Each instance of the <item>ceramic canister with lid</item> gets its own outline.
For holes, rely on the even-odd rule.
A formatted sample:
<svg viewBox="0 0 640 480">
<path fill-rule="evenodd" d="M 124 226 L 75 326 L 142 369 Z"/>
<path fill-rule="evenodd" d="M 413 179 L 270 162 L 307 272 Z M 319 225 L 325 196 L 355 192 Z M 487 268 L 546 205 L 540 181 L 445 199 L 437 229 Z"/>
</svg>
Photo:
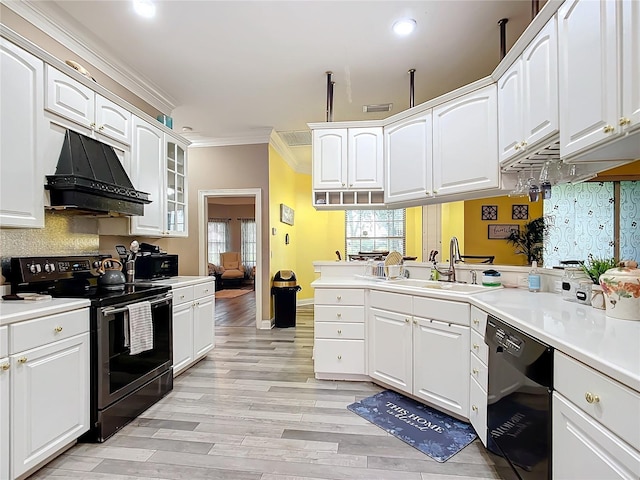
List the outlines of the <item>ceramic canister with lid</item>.
<svg viewBox="0 0 640 480">
<path fill-rule="evenodd" d="M 600 276 L 599 281 L 605 295 L 606 315 L 611 317 L 628 320 L 640 320 L 640 270 L 635 262 L 632 262 L 633 266 L 622 266 L 610 269 Z"/>
</svg>

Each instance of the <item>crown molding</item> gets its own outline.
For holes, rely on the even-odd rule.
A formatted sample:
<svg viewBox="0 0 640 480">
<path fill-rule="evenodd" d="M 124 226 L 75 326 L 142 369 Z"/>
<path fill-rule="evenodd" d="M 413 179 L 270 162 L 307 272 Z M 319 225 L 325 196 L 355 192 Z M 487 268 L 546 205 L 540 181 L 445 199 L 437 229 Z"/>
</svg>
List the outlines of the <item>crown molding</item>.
<svg viewBox="0 0 640 480">
<path fill-rule="evenodd" d="M 285 142 L 281 138 L 277 131 L 273 130 L 270 137 L 270 144 L 293 170 L 297 173 L 307 174 L 311 174 L 310 166 L 306 165 L 299 161 Z"/>
<path fill-rule="evenodd" d="M 250 145 L 251 144 L 268 144 L 270 141 L 271 128 L 266 129 L 262 129 L 250 134 L 239 134 L 234 136 L 222 137 L 197 137 L 195 133 L 192 138 L 189 133 L 183 133 L 183 136 L 192 142 L 190 147 L 195 148 L 227 146 Z"/>
<path fill-rule="evenodd" d="M 0 0 L 3 4 L 54 40 L 71 50 L 137 96 L 161 112 L 171 112 L 176 106 L 176 100 L 156 86 L 152 81 L 143 77 L 129 69 L 120 67 L 120 62 L 99 49 L 91 40 L 84 38 L 76 31 L 73 36 L 69 32 L 73 32 L 74 28 L 54 7 L 46 2 L 42 2 L 37 5 L 29 0 L 10 1 Z"/>
</svg>

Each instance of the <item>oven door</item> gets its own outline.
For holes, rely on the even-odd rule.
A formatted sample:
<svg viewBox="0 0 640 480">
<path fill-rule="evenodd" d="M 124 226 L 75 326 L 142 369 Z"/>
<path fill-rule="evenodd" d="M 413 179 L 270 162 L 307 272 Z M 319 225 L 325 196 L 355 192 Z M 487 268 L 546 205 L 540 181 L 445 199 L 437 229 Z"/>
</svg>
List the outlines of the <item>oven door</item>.
<svg viewBox="0 0 640 480">
<path fill-rule="evenodd" d="M 102 410 L 171 368 L 172 362 L 172 296 L 170 292 L 144 300 L 151 302 L 153 330 L 153 348 L 138 354 L 131 355 L 129 345 L 129 335 L 125 334 L 125 330 L 128 326 L 128 302 L 98 309 L 96 319 L 96 361 L 94 365 L 94 385 L 97 390 L 96 405 L 98 410 Z"/>
</svg>

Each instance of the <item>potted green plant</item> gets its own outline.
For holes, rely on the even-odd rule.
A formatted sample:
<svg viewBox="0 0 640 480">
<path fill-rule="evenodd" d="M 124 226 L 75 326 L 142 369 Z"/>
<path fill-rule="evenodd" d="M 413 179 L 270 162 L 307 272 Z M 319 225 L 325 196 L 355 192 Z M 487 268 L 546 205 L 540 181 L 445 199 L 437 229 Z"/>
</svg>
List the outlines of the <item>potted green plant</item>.
<svg viewBox="0 0 640 480">
<path fill-rule="evenodd" d="M 544 240 L 549 228 L 544 217 L 539 217 L 524 224 L 520 230 L 512 232 L 507 239 L 508 243 L 516 246 L 516 253 L 526 255 L 528 264 L 535 260 L 539 265 L 543 265 L 543 260 Z"/>
<path fill-rule="evenodd" d="M 618 262 L 613 257 L 609 258 L 596 258 L 590 253 L 586 262 L 582 266 L 583 271 L 587 274 L 595 285 L 599 285 L 599 277 L 609 269 L 614 268 L 618 266 Z"/>
</svg>

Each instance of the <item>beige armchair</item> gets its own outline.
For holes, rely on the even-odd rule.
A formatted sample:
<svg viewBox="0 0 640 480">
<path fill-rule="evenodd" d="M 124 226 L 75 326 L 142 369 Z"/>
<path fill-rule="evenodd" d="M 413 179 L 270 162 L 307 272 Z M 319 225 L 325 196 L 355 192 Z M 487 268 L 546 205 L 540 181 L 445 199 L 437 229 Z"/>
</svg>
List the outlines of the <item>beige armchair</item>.
<svg viewBox="0 0 640 480">
<path fill-rule="evenodd" d="M 220 268 L 221 272 L 221 279 L 223 283 L 230 280 L 234 280 L 240 282 L 244 279 L 245 275 L 244 268 L 242 264 L 239 252 L 225 252 L 220 254 L 220 260 L 221 264 Z"/>
</svg>

